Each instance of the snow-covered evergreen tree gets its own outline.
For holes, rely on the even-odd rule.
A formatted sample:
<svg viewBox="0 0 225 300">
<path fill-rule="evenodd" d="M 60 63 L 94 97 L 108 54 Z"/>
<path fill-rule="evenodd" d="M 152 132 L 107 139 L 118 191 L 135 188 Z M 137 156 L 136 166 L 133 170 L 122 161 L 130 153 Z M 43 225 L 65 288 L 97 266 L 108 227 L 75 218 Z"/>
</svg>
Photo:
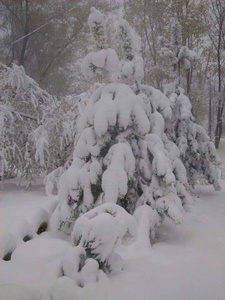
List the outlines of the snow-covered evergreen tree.
<svg viewBox="0 0 225 300">
<path fill-rule="evenodd" d="M 72 234 L 73 254 L 69 255 L 69 260 L 73 257 L 77 257 L 75 275 L 69 275 L 77 280 L 80 268 L 79 260 L 83 267 L 90 262 L 90 269 L 95 270 L 94 274 L 95 281 L 98 275 L 96 270 L 102 269 L 105 273 L 120 269 L 119 258 L 114 258 L 115 241 L 123 239 L 117 228 L 117 222 L 122 223 L 129 233 L 129 219 L 127 213 L 133 215 L 130 220 L 135 223 L 133 217 L 137 222 L 139 235 L 142 230 L 145 237 L 138 239 L 146 242 L 150 234 L 154 236 L 154 227 L 167 216 L 178 223 L 182 220 L 183 207 L 192 201 L 189 191 L 189 187 L 186 169 L 182 161 L 183 153 L 179 143 L 171 138 L 172 130 L 167 133 L 165 123 L 173 123 L 172 114 L 172 104 L 164 94 L 150 86 L 141 85 L 141 76 L 138 82 L 138 91 L 135 87 L 135 92 L 127 85 L 118 81 L 121 70 L 116 53 L 111 49 L 99 49 L 98 28 L 104 28 L 104 17 L 97 9 L 92 9 L 89 18 L 89 25 L 97 41 L 96 51 L 89 54 L 84 60 L 82 67 L 83 72 L 86 77 L 98 74 L 112 75 L 110 83 L 95 85 L 78 122 L 78 129 L 79 133 L 73 155 L 73 162 L 66 172 L 60 177 L 59 192 L 59 203 L 50 221 L 50 228 L 55 231 L 60 230 L 67 234 Z M 123 21 L 121 27 L 122 32 L 121 37 L 125 45 L 132 45 L 128 22 Z M 124 61 L 133 62 L 132 47 L 124 46 Z M 205 156 L 200 157 L 202 165 L 207 166 L 210 152 L 205 151 Z M 185 113 L 189 113 L 190 109 L 186 103 L 177 119 L 183 119 Z M 201 149 L 205 149 L 201 143 L 205 138 L 203 133 L 198 137 L 197 144 Z M 72 274 L 68 263 L 63 267 L 64 273 Z M 140 64 L 132 70 L 140 69 L 143 61 L 139 60 Z M 112 227 L 112 238 L 106 233 Z M 190 167 L 187 172 L 190 178 Z M 100 34 L 102 39 L 103 30 Z M 193 151 L 198 150 L 193 147 Z"/>
<path fill-rule="evenodd" d="M 188 183 L 193 187 L 203 179 L 214 186 L 215 190 L 220 190 L 220 185 L 218 179 L 218 173 L 217 168 L 219 165 L 219 161 L 217 157 L 215 148 L 212 142 L 211 143 L 204 128 L 196 123 L 191 111 L 192 109 L 191 103 L 188 97 L 184 95 L 184 90 L 180 86 L 181 67 L 183 66 L 186 70 L 190 68 L 190 61 L 197 58 L 197 54 L 193 51 L 184 46 L 181 45 L 181 25 L 176 18 L 172 20 L 171 29 L 171 44 L 165 39 L 161 37 L 162 55 L 170 56 L 173 60 L 174 70 L 177 71 L 177 81 L 166 86 L 164 95 L 169 98 L 169 104 L 172 109 L 172 118 L 166 122 L 166 132 L 168 139 L 176 144 L 180 151 L 182 161 L 187 171 Z"/>
<path fill-rule="evenodd" d="M 191 112 L 192 107 L 189 98 L 184 94 L 184 90 L 172 82 L 165 90 L 166 95 L 169 97 L 173 113 L 172 118 L 167 124 L 167 137 L 176 144 L 180 151 L 182 160 L 186 168 L 189 185 L 194 188 L 196 184 L 200 183 L 204 180 L 213 185 L 215 190 L 219 190 L 221 189 L 219 181 L 218 169 L 220 162 L 217 156 L 214 144 L 210 141 L 205 129 L 201 126 L 195 123 L 195 120 Z"/>
<path fill-rule="evenodd" d="M 119 66 L 117 54 L 111 49 L 101 49 L 88 55 L 84 60 L 82 67 L 84 74 L 93 76 L 97 73 L 104 72 L 113 73 L 112 82 L 108 84 L 96 84 L 78 123 L 79 136 L 74 151 L 72 164 L 60 178 L 59 195 L 59 204 L 51 219 L 50 228 L 54 230 L 61 230 L 67 234 L 71 234 L 72 230 L 78 226 L 80 218 L 88 214 L 95 216 L 93 211 L 100 210 L 108 203 L 120 206 L 132 215 L 138 207 L 147 204 L 150 210 L 154 212 L 162 219 L 167 215 L 177 223 L 181 222 L 183 210 L 182 205 L 189 203 L 191 198 L 186 190 L 187 185 L 186 171 L 180 159 L 179 150 L 175 144 L 167 139 L 164 131 L 165 123 L 164 118 L 171 117 L 171 111 L 166 98 L 161 92 L 150 87 L 141 87 L 147 92 L 136 95 L 129 86 L 118 82 Z M 96 19 L 103 24 L 104 16 L 100 17 L 100 12 L 92 9 L 89 19 L 89 24 L 92 30 Z M 155 217 L 146 225 L 150 232 L 154 232 L 154 227 L 158 220 L 154 214 L 147 213 Z M 86 243 L 80 244 L 76 242 L 75 244 L 87 248 Z M 96 237 L 92 236 L 92 242 L 95 246 Z M 142 209 L 138 214 L 138 219 L 140 222 Z M 101 226 L 104 227 L 104 220 L 101 218 Z M 83 239 L 81 231 L 79 242 Z"/>
</svg>

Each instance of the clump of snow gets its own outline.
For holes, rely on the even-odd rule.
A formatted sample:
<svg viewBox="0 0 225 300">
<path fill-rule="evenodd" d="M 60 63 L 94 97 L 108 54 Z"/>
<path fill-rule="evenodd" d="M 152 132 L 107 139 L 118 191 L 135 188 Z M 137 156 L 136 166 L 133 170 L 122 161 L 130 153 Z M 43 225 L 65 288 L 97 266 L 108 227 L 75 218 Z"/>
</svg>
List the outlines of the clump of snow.
<svg viewBox="0 0 225 300">
<path fill-rule="evenodd" d="M 104 15 L 98 10 L 94 7 L 91 7 L 90 12 L 91 12 L 88 18 L 88 24 L 90 28 L 92 28 L 96 26 L 96 23 L 103 24 L 104 22 Z"/>
<path fill-rule="evenodd" d="M 103 201 L 110 203 L 116 203 L 119 198 L 126 195 L 127 191 L 128 177 L 132 176 L 135 170 L 135 159 L 132 152 L 131 148 L 127 145 L 122 143 L 118 143 L 110 148 L 109 152 L 104 159 L 104 165 L 107 166 L 107 170 L 103 173 L 102 180 L 102 188 L 104 192 L 104 196 Z"/>
<path fill-rule="evenodd" d="M 119 71 L 119 59 L 114 49 L 109 48 L 107 49 L 101 49 L 100 51 L 96 52 L 92 52 L 87 55 L 84 59 L 81 65 L 81 69 L 82 73 L 86 79 L 90 79 L 96 74 L 100 74 L 105 72 L 103 71 L 107 71 L 110 75 L 111 74 L 113 78 L 116 77 L 116 76 Z"/>
<path fill-rule="evenodd" d="M 44 166 L 46 162 L 47 158 L 49 154 L 48 147 L 49 146 L 48 139 L 48 134 L 46 130 L 45 130 L 43 126 L 39 126 L 38 128 L 33 131 L 32 132 L 30 136 L 34 140 L 35 148 L 35 160 L 40 163 L 40 166 Z"/>
<path fill-rule="evenodd" d="M 73 280 L 76 285 L 80 287 L 84 287 L 88 284 L 95 284 L 100 280 L 102 272 L 103 271 L 99 269 L 99 265 L 97 261 L 91 258 L 88 258 L 85 249 L 82 247 L 78 246 L 76 247 L 72 247 L 68 249 L 65 255 L 63 260 L 62 265 L 63 274 Z"/>
<path fill-rule="evenodd" d="M 171 118 L 172 117 L 172 113 L 171 104 L 169 100 L 161 91 L 150 86 L 145 85 L 141 85 L 141 88 L 142 92 L 146 94 L 148 98 L 153 109 L 153 112 L 158 111 L 166 120 Z"/>
<path fill-rule="evenodd" d="M 52 195 L 55 188 L 58 190 L 59 186 L 59 179 L 63 172 L 64 172 L 64 168 L 62 167 L 60 167 L 54 170 L 45 177 L 44 182 L 46 191 L 46 195 L 48 196 Z"/>
<path fill-rule="evenodd" d="M 137 207 L 133 215 L 137 222 L 138 226 L 138 236 L 137 241 L 134 242 L 129 248 L 129 252 L 133 252 L 133 255 L 138 253 L 138 255 L 145 254 L 149 253 L 149 252 L 151 248 L 151 243 L 150 239 L 155 237 L 155 229 L 160 223 L 159 215 L 158 215 L 157 211 L 152 209 L 149 205 L 142 205 L 138 207 Z"/>
<path fill-rule="evenodd" d="M 23 241 L 25 237 L 28 239 L 32 239 L 36 234 L 33 227 L 27 221 L 23 220 L 24 221 L 19 221 L 15 223 L 10 227 L 10 231 L 15 237 L 17 241 L 17 244 L 19 244 Z"/>
<path fill-rule="evenodd" d="M 34 230 L 34 232 L 37 232 L 38 229 L 41 224 L 45 222 L 47 225 L 50 218 L 50 214 L 43 208 L 39 208 L 36 212 L 30 215 L 27 219 L 27 220 L 32 226 Z"/>
<path fill-rule="evenodd" d="M 172 170 L 169 159 L 166 155 L 163 144 L 161 140 L 158 135 L 154 134 L 149 134 L 148 136 L 147 134 L 145 139 L 147 143 L 149 151 L 151 152 L 154 158 L 152 162 L 153 171 L 160 177 L 163 177 L 166 183 L 166 184 L 170 184 L 174 182 L 175 182 L 175 177 L 172 171 Z"/>
<path fill-rule="evenodd" d="M 123 78 L 134 78 L 134 80 L 139 84 L 144 77 L 144 68 L 143 61 L 142 57 L 138 56 L 135 56 L 132 60 L 133 61 L 127 61 L 125 60 L 120 62 L 120 70 Z"/>
<path fill-rule="evenodd" d="M 17 245 L 17 244 L 15 236 L 8 231 L 3 232 L 5 233 L 1 233 L 0 238 L 0 257 L 2 260 L 5 256 L 6 255 L 13 252 L 15 249 Z"/>
<path fill-rule="evenodd" d="M 144 110 L 141 106 L 143 105 L 138 98 L 127 85 L 119 84 L 116 85 L 112 84 L 106 86 L 99 89 L 99 93 L 97 101 L 94 97 L 89 100 L 91 100 L 87 108 L 79 121 L 79 130 L 83 131 L 85 127 L 88 127 L 90 123 L 90 125 L 94 125 L 94 128 L 97 135 L 102 135 L 106 133 L 110 125 L 112 126 L 115 125 L 117 116 L 118 114 L 118 124 L 120 128 L 126 129 L 131 121 L 131 116 L 134 115 L 140 134 L 146 134 L 149 130 L 149 122 Z"/>
</svg>

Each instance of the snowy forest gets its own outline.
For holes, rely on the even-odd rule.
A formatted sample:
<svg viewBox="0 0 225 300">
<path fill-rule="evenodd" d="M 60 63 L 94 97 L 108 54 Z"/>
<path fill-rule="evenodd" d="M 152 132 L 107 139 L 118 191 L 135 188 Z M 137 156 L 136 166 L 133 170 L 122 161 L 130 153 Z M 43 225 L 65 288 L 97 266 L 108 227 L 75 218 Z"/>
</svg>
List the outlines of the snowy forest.
<svg viewBox="0 0 225 300">
<path fill-rule="evenodd" d="M 225 0 L 38 0 L 0 0 L 0 300 L 178 300 L 225 300 L 225 216 L 225 137 L 224 133 L 225 111 Z"/>
</svg>

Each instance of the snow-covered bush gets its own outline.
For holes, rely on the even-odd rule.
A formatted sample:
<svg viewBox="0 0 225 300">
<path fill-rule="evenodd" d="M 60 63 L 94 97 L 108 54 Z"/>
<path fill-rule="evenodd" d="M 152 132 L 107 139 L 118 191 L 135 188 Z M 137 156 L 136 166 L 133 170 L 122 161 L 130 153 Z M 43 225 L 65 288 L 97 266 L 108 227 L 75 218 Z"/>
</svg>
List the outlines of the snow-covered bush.
<svg viewBox="0 0 225 300">
<path fill-rule="evenodd" d="M 23 67 L 13 64 L 11 68 L 7 67 L 0 63 L 0 145 L 0 154 L 1 170 L 2 176 L 9 175 L 19 171 L 31 178 L 33 175 L 38 173 L 39 165 L 32 154 L 32 150 L 29 146 L 29 136 L 39 125 L 43 116 L 43 110 L 51 101 L 52 97 L 38 86 L 37 83 L 25 74 Z M 45 141 L 42 137 L 42 140 L 35 141 L 42 147 L 45 145 Z"/>
<path fill-rule="evenodd" d="M 46 177 L 44 181 L 47 194 L 52 194 L 57 192 L 58 188 L 58 180 L 63 171 L 68 168 L 71 163 L 74 143 L 77 131 L 76 127 L 77 123 L 77 117 L 79 114 L 79 106 L 81 106 L 82 98 L 84 95 L 75 96 L 71 95 L 58 100 L 54 99 L 48 107 L 46 107 L 41 124 L 34 130 L 31 133 L 28 140 L 30 148 L 33 149 L 33 155 L 40 168 L 45 171 Z"/>
<path fill-rule="evenodd" d="M 136 239 L 137 231 L 137 224 L 135 218 L 129 214 L 121 207 L 115 204 L 107 203 L 93 209 L 79 217 L 75 223 L 72 235 L 72 243 L 73 247 L 68 250 L 64 258 L 62 265 L 63 274 L 74 280 L 78 286 L 84 286 L 88 283 L 95 283 L 99 281 L 99 277 L 103 276 L 102 272 L 109 274 L 114 274 L 122 270 L 122 258 L 114 251 L 120 244 L 128 245 Z"/>
<path fill-rule="evenodd" d="M 47 150 L 49 154 L 45 163 L 45 167 L 47 175 L 44 181 L 46 189 L 47 194 L 52 194 L 57 193 L 58 190 L 59 178 L 64 171 L 69 167 L 72 161 L 73 150 L 74 146 L 74 142 L 76 142 L 77 128 L 77 118 L 80 112 L 82 112 L 83 98 L 85 97 L 85 93 L 77 96 L 73 95 L 68 96 L 61 99 L 56 102 L 50 107 L 48 109 L 44 116 L 43 123 L 40 127 L 40 129 L 43 133 L 46 132 L 48 136 L 48 146 Z"/>
<path fill-rule="evenodd" d="M 82 100 L 85 95 L 71 96 L 64 97 L 60 100 L 56 99 L 40 88 L 35 81 L 25 74 L 23 67 L 13 64 L 11 68 L 5 66 L 1 63 L 0 68 L 0 166 L 0 177 L 14 174 L 14 172 L 19 172 L 31 182 L 37 176 L 43 172 L 49 175 L 45 181 L 48 193 L 52 193 L 58 184 L 58 178 L 71 162 L 74 142 L 76 134 L 76 129 L 77 117 L 82 108 Z"/>
</svg>

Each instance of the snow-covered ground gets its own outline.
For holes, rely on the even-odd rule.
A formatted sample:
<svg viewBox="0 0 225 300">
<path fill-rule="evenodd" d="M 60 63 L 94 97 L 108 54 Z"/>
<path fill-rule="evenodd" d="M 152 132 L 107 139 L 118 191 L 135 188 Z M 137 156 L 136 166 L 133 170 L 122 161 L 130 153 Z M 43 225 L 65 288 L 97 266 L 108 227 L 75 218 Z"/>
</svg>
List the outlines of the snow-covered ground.
<svg viewBox="0 0 225 300">
<path fill-rule="evenodd" d="M 157 230 L 154 244 L 149 252 L 139 249 L 135 252 L 128 248 L 122 252 L 124 260 L 124 270 L 118 275 L 111 277 L 110 280 L 105 279 L 96 284 L 89 284 L 84 289 L 76 287 L 64 277 L 56 283 L 57 277 L 61 269 L 61 261 L 65 252 L 70 246 L 68 241 L 62 240 L 60 236 L 47 232 L 25 243 L 19 239 L 19 235 L 24 234 L 28 225 L 28 232 L 33 233 L 36 221 L 55 207 L 55 200 L 45 197 L 43 185 L 36 185 L 29 191 L 25 191 L 23 186 L 18 187 L 15 180 L 9 180 L 5 185 L 5 189 L 0 191 L 0 254 L 4 249 L 3 240 L 7 240 L 13 245 L 9 232 L 17 238 L 17 246 L 12 255 L 11 261 L 0 260 L 0 300 L 51 300 L 43 295 L 49 294 L 54 295 L 54 300 L 75 300 L 79 299 L 88 300 L 179 300 L 225 300 L 225 181 L 221 182 L 223 189 L 219 192 L 215 192 L 211 186 L 203 186 L 198 188 L 194 204 L 189 212 L 187 212 L 181 225 L 176 225 L 168 220 Z M 225 141 L 223 138 L 219 152 L 221 159 L 225 166 Z"/>
</svg>

